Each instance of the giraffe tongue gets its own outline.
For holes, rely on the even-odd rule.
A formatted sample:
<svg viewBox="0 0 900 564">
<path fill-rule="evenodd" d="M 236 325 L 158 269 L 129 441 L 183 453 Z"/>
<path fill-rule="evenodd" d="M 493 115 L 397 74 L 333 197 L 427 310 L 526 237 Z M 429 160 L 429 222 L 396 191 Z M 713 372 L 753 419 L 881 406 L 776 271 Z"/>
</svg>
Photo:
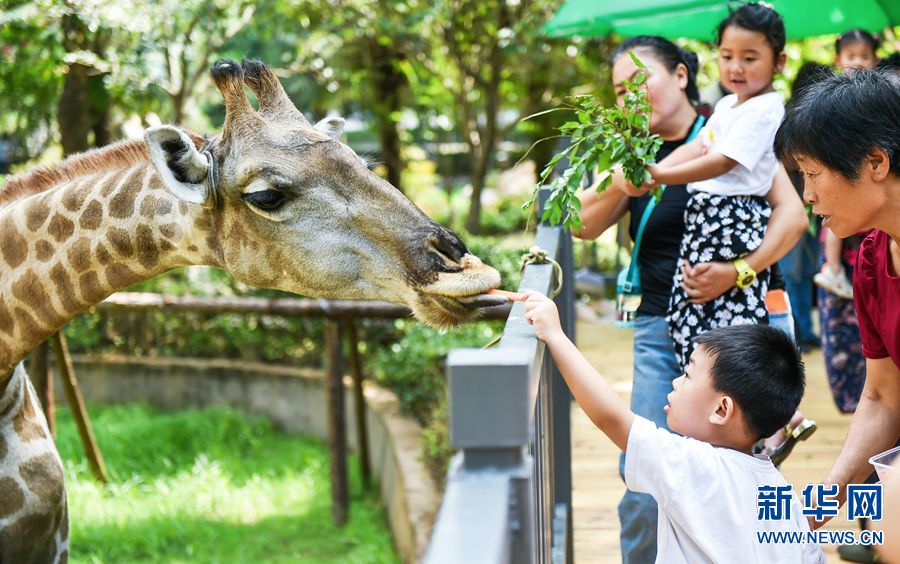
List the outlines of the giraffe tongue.
<svg viewBox="0 0 900 564">
<path fill-rule="evenodd" d="M 481 308 L 502 305 L 508 302 L 507 298 L 503 296 L 494 294 L 480 294 L 471 296 L 461 297 L 454 298 L 463 305 L 470 308 Z"/>
</svg>

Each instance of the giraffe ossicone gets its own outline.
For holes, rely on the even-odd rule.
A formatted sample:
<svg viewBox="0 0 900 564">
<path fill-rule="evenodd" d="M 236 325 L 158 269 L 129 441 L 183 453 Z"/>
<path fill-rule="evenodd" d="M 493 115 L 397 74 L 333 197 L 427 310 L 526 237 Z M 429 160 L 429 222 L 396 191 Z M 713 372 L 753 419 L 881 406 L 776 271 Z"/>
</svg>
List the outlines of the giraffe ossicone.
<svg viewBox="0 0 900 564">
<path fill-rule="evenodd" d="M 317 297 L 341 299 L 377 299 L 408 305 L 420 321 L 444 328 L 477 317 L 481 308 L 506 301 L 485 292 L 500 285 L 499 273 L 470 253 L 458 236 L 431 220 L 398 190 L 368 170 L 363 160 L 339 140 L 344 121 L 330 117 L 313 126 L 292 103 L 271 70 L 259 61 L 218 61 L 210 72 L 225 100 L 226 118 L 222 132 L 203 138 L 175 126 L 149 128 L 143 141 L 129 141 L 71 157 L 59 165 L 12 177 L 0 191 L 0 562 L 61 562 L 68 557 L 68 522 L 62 466 L 34 392 L 20 363 L 27 353 L 73 317 L 112 293 L 175 267 L 200 264 L 223 268 L 243 283 Z M 244 92 L 245 85 L 253 91 L 260 105 L 254 110 Z"/>
</svg>

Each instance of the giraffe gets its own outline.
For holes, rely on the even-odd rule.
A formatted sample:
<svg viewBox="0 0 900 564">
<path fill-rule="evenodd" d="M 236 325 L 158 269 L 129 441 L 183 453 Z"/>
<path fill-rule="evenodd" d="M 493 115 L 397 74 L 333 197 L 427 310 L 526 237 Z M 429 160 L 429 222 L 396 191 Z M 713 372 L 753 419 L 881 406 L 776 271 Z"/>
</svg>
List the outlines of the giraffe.
<svg viewBox="0 0 900 564">
<path fill-rule="evenodd" d="M 252 285 L 324 298 L 385 300 L 409 306 L 417 318 L 436 327 L 450 326 L 475 317 L 482 308 L 504 300 L 485 292 L 500 285 L 499 273 L 470 253 L 458 236 L 434 222 L 392 186 L 372 173 L 351 149 L 339 141 L 344 120 L 329 117 L 313 126 L 291 102 L 271 70 L 260 62 L 220 60 L 211 67 L 211 76 L 225 100 L 226 119 L 221 133 L 203 138 L 171 125 L 148 128 L 142 140 L 125 142 L 72 157 L 55 167 L 44 167 L 11 179 L 0 192 L 0 563 L 65 562 L 68 557 L 68 518 L 62 466 L 35 392 L 20 362 L 28 352 L 80 312 L 114 292 L 173 268 L 197 263 L 226 269 L 237 279 Z M 245 86 L 254 91 L 260 105 L 255 110 L 245 94 Z"/>
</svg>

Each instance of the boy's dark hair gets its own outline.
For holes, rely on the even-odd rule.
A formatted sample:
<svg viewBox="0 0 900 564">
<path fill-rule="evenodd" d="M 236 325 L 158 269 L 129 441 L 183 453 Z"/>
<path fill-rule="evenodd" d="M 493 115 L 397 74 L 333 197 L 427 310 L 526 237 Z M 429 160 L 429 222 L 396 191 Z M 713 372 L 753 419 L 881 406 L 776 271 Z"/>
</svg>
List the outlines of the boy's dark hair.
<svg viewBox="0 0 900 564">
<path fill-rule="evenodd" d="M 743 411 L 748 430 L 758 438 L 769 437 L 789 422 L 803 396 L 805 385 L 804 366 L 797 348 L 792 338 L 782 330 L 766 325 L 742 325 L 715 329 L 702 334 L 695 341 L 698 348 L 702 347 L 713 359 L 711 374 L 713 385 L 716 390 L 730 395 Z"/>
<path fill-rule="evenodd" d="M 691 103 L 695 105 L 699 103 L 700 96 L 696 81 L 699 64 L 698 56 L 693 52 L 679 47 L 670 41 L 659 36 L 642 35 L 626 39 L 612 54 L 610 58 L 611 66 L 621 56 L 630 51 L 649 51 L 655 59 L 662 63 L 670 73 L 674 73 L 680 63 L 687 67 L 687 84 L 685 93 Z"/>
<path fill-rule="evenodd" d="M 842 48 L 852 44 L 861 42 L 869 45 L 873 54 L 876 52 L 880 44 L 879 38 L 875 35 L 861 28 L 857 28 L 848 31 L 842 34 L 838 35 L 835 44 L 835 53 L 839 55 Z"/>
<path fill-rule="evenodd" d="M 810 85 L 825 79 L 833 75 L 833 73 L 829 67 L 816 62 L 809 61 L 802 64 L 797 73 L 791 88 L 791 99 L 797 98 Z"/>
<path fill-rule="evenodd" d="M 776 58 L 783 52 L 786 41 L 786 32 L 782 17 L 774 10 L 762 4 L 753 3 L 744 5 L 729 14 L 718 26 L 716 44 L 720 46 L 725 30 L 731 26 L 738 27 L 763 34 L 773 50 Z"/>
<path fill-rule="evenodd" d="M 900 82 L 895 72 L 886 70 L 855 69 L 851 72 L 832 76 L 808 86 L 801 97 L 789 101 L 784 120 L 776 133 L 774 146 L 777 157 L 782 161 L 788 157 L 807 156 L 838 172 L 850 181 L 857 180 L 863 159 L 874 149 L 879 148 L 888 154 L 891 172 L 896 175 L 900 174 L 900 115 Z"/>
<path fill-rule="evenodd" d="M 896 52 L 878 61 L 875 67 L 876 70 L 888 70 L 896 73 L 900 73 L 900 52 Z"/>
</svg>

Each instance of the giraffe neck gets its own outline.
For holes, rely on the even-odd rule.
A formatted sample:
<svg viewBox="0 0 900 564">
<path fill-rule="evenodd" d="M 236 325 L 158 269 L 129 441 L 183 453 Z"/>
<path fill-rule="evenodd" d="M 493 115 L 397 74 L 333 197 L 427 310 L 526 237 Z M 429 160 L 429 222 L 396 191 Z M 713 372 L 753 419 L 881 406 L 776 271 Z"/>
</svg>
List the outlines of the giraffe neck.
<svg viewBox="0 0 900 564">
<path fill-rule="evenodd" d="M 221 249 L 213 236 L 215 216 L 207 209 L 179 202 L 163 185 L 153 165 L 142 163 L 127 169 L 103 172 L 62 183 L 44 192 L 15 201 L 0 209 L 0 373 L 0 390 L 4 387 L 15 365 L 31 350 L 76 315 L 111 294 L 173 268 L 191 264 L 222 265 Z"/>
</svg>

